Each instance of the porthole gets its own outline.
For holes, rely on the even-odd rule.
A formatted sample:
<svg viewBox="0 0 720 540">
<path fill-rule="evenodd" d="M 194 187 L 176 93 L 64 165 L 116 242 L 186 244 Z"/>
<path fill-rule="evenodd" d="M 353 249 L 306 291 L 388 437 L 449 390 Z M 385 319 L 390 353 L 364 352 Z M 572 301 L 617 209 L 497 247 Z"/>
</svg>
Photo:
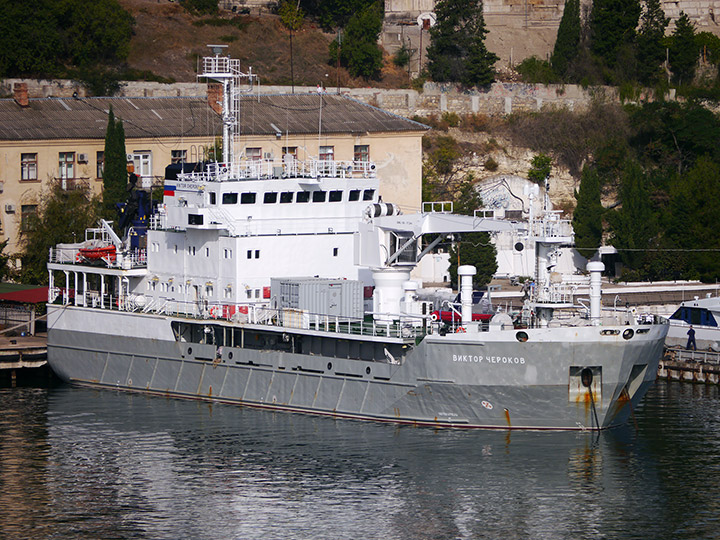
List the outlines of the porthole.
<svg viewBox="0 0 720 540">
<path fill-rule="evenodd" d="M 526 342 L 528 339 L 528 335 L 526 332 L 522 331 L 516 333 L 516 338 L 518 342 Z"/>
<path fill-rule="evenodd" d="M 188 355 L 191 355 L 192 353 L 192 347 L 188 347 L 187 352 Z"/>
<path fill-rule="evenodd" d="M 233 357 L 233 353 L 234 352 L 230 351 L 228 353 L 228 359 L 230 359 L 230 361 Z"/>
<path fill-rule="evenodd" d="M 330 361 L 327 365 L 327 369 L 328 371 L 332 370 L 332 366 L 333 367 L 331 362 Z"/>
<path fill-rule="evenodd" d="M 623 335 L 622 333 L 623 338 L 627 340 L 631 339 L 634 335 L 634 331 L 632 329 L 628 328 L 629 329 L 624 330 Z"/>
<path fill-rule="evenodd" d="M 365 371 L 368 376 L 371 372 L 371 368 L 369 367 L 367 367 Z"/>
</svg>

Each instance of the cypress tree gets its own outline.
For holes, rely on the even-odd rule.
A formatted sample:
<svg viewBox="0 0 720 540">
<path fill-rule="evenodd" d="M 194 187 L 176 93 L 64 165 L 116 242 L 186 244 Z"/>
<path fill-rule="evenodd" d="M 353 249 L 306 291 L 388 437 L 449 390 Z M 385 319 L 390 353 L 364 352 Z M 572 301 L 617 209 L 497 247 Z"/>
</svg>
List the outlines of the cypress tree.
<svg viewBox="0 0 720 540">
<path fill-rule="evenodd" d="M 484 40 L 487 30 L 485 26 L 483 14 L 483 2 L 475 0 L 440 0 L 435 7 L 438 22 L 430 31 L 431 43 L 427 50 L 428 68 L 433 80 L 440 82 L 460 82 L 466 86 L 487 85 L 494 81 L 494 65 L 499 58 L 485 47 Z"/>
<path fill-rule="evenodd" d="M 116 203 L 125 201 L 128 176 L 124 129 L 121 118 L 116 120 L 111 104 L 108 119 L 108 123 L 106 132 L 104 154 L 103 183 L 103 216 L 109 220 L 115 219 L 117 215 L 115 207 Z"/>
<path fill-rule="evenodd" d="M 603 209 L 600 200 L 600 184 L 597 172 L 587 166 L 583 169 L 579 189 L 574 192 L 577 203 L 574 213 L 572 223 L 575 235 L 575 247 L 582 256 L 588 259 L 592 258 L 601 244 L 603 231 L 602 222 Z"/>
<path fill-rule="evenodd" d="M 562 18 L 559 26 L 556 40 L 551 60 L 552 67 L 558 75 L 563 76 L 566 74 L 570 62 L 577 56 L 581 33 L 580 13 L 579 0 L 568 0 L 565 4 Z"/>
<path fill-rule="evenodd" d="M 634 42 L 636 29 L 641 11 L 639 0 L 594 0 L 590 20 L 591 42 L 591 51 L 605 62 L 608 66 L 612 67 L 616 64 L 618 53 L 622 45 Z"/>
<path fill-rule="evenodd" d="M 681 12 L 680 16 L 677 20 L 675 29 L 673 33 L 669 52 L 670 62 L 670 68 L 677 83 L 691 83 L 694 77 L 696 66 L 699 54 L 698 46 L 695 39 L 695 30 L 694 25 L 685 13 Z"/>
<path fill-rule="evenodd" d="M 640 270 L 646 257 L 646 253 L 641 251 L 633 251 L 648 247 L 657 234 L 656 217 L 653 210 L 649 191 L 646 186 L 647 181 L 642 170 L 637 162 L 629 161 L 625 166 L 621 180 L 619 193 L 622 204 L 619 210 L 609 216 L 612 233 L 612 243 L 620 252 L 621 259 L 626 266 L 634 270 Z"/>
<path fill-rule="evenodd" d="M 662 72 L 660 67 L 665 58 L 665 47 L 663 43 L 666 28 L 670 20 L 666 17 L 659 0 L 646 0 L 646 5 L 641 20 L 641 26 L 637 41 L 638 78 L 642 84 L 651 85 L 657 83 Z"/>
</svg>

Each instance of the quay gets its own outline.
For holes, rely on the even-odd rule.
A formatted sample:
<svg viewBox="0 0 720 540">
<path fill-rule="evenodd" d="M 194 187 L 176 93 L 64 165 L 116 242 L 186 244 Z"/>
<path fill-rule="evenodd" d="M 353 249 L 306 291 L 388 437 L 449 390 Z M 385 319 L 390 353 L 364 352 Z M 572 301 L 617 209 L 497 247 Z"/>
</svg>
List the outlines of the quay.
<svg viewBox="0 0 720 540">
<path fill-rule="evenodd" d="M 687 382 L 710 384 L 720 384 L 720 352 L 709 350 L 687 350 L 681 347 L 666 347 L 658 368 L 658 378 Z"/>
<path fill-rule="evenodd" d="M 0 335 L 0 386 L 4 387 L 8 386 L 15 387 L 20 380 L 31 379 L 35 380 L 42 379 L 51 379 L 53 375 L 47 363 L 47 335 L 43 333 L 32 336 L 15 336 L 11 337 Z"/>
</svg>

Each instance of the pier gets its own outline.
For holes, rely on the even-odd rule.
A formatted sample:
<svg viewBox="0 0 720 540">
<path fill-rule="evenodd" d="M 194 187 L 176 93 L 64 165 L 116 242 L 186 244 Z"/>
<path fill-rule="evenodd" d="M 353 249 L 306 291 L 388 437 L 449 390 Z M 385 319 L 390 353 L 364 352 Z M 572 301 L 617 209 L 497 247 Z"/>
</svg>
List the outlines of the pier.
<svg viewBox="0 0 720 540">
<path fill-rule="evenodd" d="M 47 363 L 47 334 L 38 334 L 34 336 L 20 336 L 10 337 L 0 334 L 0 386 L 15 386 L 20 378 L 48 378 L 52 377 L 51 371 Z"/>
<path fill-rule="evenodd" d="M 670 380 L 709 384 L 720 384 L 720 352 L 708 350 L 689 350 L 679 347 L 666 347 L 658 369 L 658 378 Z"/>
</svg>

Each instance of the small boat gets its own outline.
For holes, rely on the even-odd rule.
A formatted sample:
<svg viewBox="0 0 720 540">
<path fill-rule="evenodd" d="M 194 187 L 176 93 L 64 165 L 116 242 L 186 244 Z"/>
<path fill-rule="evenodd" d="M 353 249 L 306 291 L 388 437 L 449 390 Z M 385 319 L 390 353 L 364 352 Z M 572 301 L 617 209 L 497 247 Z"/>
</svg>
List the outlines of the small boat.
<svg viewBox="0 0 720 540">
<path fill-rule="evenodd" d="M 678 308 L 669 319 L 670 324 L 666 341 L 667 346 L 685 346 L 688 341 L 688 332 L 691 325 L 695 331 L 696 347 L 701 350 L 711 348 L 720 350 L 720 328 L 718 324 L 720 317 L 720 297 L 710 297 L 703 298 L 696 297 L 692 300 L 682 302 Z"/>
<path fill-rule="evenodd" d="M 108 258 L 113 262 L 116 258 L 116 247 L 112 244 L 110 245 L 89 247 L 85 248 L 80 248 L 78 251 L 79 256 L 89 261 L 102 260 L 107 260 Z"/>
</svg>

